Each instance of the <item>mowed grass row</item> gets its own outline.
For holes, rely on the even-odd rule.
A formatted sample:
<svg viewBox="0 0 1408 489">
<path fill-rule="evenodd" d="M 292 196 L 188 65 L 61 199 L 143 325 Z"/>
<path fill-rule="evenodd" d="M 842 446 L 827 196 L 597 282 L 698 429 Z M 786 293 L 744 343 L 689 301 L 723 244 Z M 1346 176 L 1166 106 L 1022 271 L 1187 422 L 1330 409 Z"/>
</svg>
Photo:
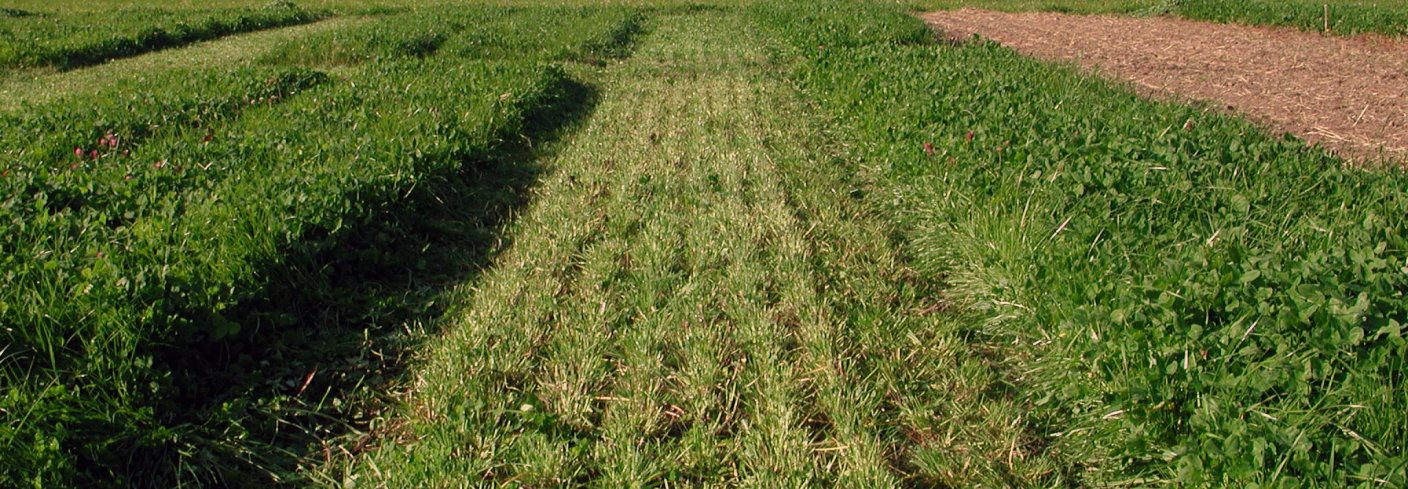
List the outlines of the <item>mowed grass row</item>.
<svg viewBox="0 0 1408 489">
<path fill-rule="evenodd" d="M 318 12 L 307 10 L 287 1 L 255 7 L 208 10 L 170 10 L 154 7 L 130 7 L 112 10 L 74 13 L 51 13 L 11 10 L 0 15 L 0 68 L 53 67 L 60 69 L 68 69 L 100 63 L 107 60 L 214 38 L 230 34 L 310 22 L 324 16 Z"/>
<path fill-rule="evenodd" d="M 236 359 L 262 338 L 298 324 L 299 318 L 241 307 L 264 299 L 267 290 L 297 290 L 307 272 L 288 266 L 334 250 L 348 233 L 365 232 L 426 196 L 423 191 L 472 167 L 521 137 L 528 119 L 545 117 L 563 102 L 572 83 L 550 58 L 480 59 L 473 56 L 411 57 L 383 58 L 332 77 L 297 67 L 162 73 L 94 94 L 79 95 L 5 115 L 0 133 L 21 136 L 5 138 L 4 201 L 0 209 L 5 267 L 0 295 L 0 322 L 5 328 L 3 423 L 0 427 L 1 485 L 68 485 L 113 480 L 126 484 L 161 485 L 195 477 L 218 482 L 228 467 L 185 465 L 193 460 L 239 467 L 240 444 L 258 443 L 207 405 L 220 388 L 202 385 L 192 368 L 221 368 L 220 359 Z M 627 19 L 578 27 L 607 33 L 585 39 L 611 39 Z M 225 432 L 207 433 L 202 426 L 224 426 Z"/>
<path fill-rule="evenodd" d="M 838 120 L 891 194 L 922 272 L 950 283 L 946 296 L 979 316 L 971 325 L 978 338 L 989 338 L 1016 376 L 1019 401 L 1030 413 L 1021 421 L 1039 434 L 1040 452 L 1061 461 L 1073 483 L 1287 487 L 1308 485 L 1381 487 L 1405 484 L 1408 435 L 1408 344 L 1401 331 L 1408 318 L 1408 236 L 1402 222 L 1408 203 L 1402 170 L 1357 170 L 1291 139 L 1279 139 L 1240 119 L 1196 107 L 1143 100 L 1125 87 L 1031 60 L 989 43 L 944 46 L 914 42 L 922 26 L 906 15 L 879 4 L 797 2 L 756 7 L 758 21 L 795 41 L 797 82 Z"/>
<path fill-rule="evenodd" d="M 927 10 L 969 7 L 1013 11 L 1049 11 L 1083 13 L 1113 13 L 1139 15 L 1175 15 L 1191 19 L 1251 25 L 1284 26 L 1311 31 L 1322 31 L 1328 28 L 1331 33 L 1347 35 L 1373 33 L 1400 36 L 1408 34 L 1408 3 L 1403 0 L 916 0 L 908 3 L 914 8 Z"/>
<path fill-rule="evenodd" d="M 615 487 L 731 486 L 778 487 L 888 487 L 965 480 L 1000 485 L 1045 480 L 1039 457 L 1025 457 L 1022 475 L 1010 470 L 1012 447 L 1025 451 L 1029 437 L 1012 422 L 1022 414 L 1000 394 L 1001 374 L 967 348 L 934 296 L 904 265 L 851 162 L 844 159 L 768 55 L 774 40 L 752 28 L 739 12 L 707 11 L 655 16 L 632 58 L 602 74 L 603 102 L 585 126 L 557 149 L 532 205 L 511 227 L 512 244 L 485 275 L 454 293 L 444 332 L 414 371 L 409 396 L 398 417 L 382 420 L 381 446 L 341 475 L 344 484 L 396 487 L 524 486 Z"/>
</svg>

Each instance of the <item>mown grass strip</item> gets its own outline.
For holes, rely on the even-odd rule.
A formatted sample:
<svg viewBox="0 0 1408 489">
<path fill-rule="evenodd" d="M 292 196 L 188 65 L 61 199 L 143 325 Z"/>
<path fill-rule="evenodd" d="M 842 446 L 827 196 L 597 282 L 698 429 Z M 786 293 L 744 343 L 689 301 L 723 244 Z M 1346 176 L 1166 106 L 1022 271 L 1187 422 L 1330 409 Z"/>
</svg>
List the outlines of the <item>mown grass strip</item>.
<svg viewBox="0 0 1408 489">
<path fill-rule="evenodd" d="M 803 87 L 844 124 L 868 160 L 876 161 L 924 272 L 952 283 L 949 295 L 981 318 L 975 330 L 1021 347 L 999 348 L 1022 377 L 1021 402 L 1032 414 L 1024 420 L 1067 464 L 1094 468 L 1077 479 L 1094 484 L 1161 481 L 1221 485 L 1308 483 L 1339 485 L 1403 479 L 1408 425 L 1402 418 L 1405 345 L 1399 326 L 1405 319 L 1402 275 L 1386 271 L 1405 260 L 1404 229 L 1380 216 L 1401 215 L 1407 206 L 1400 171 L 1363 172 L 1289 140 L 1274 139 L 1245 121 L 1187 106 L 1141 100 L 1126 89 L 1061 68 L 1048 67 L 987 43 L 951 47 L 910 45 L 901 37 L 851 49 L 817 49 L 812 29 L 758 17 L 795 41 L 795 52 L 807 58 L 796 73 Z M 879 17 L 910 23 L 905 15 L 876 6 L 856 24 L 874 24 Z"/>
<path fill-rule="evenodd" d="M 968 353 L 957 324 L 923 312 L 933 304 L 891 246 L 883 223 L 868 219 L 862 189 L 846 189 L 852 162 L 825 159 L 833 149 L 773 63 L 772 40 L 749 27 L 735 12 L 694 12 L 657 17 L 634 57 L 606 72 L 603 104 L 584 128 L 557 153 L 534 204 L 512 228 L 513 244 L 481 281 L 465 285 L 462 308 L 421 368 L 403 415 L 410 426 L 362 461 L 354 481 L 400 487 L 468 483 L 624 487 L 671 486 L 806 486 L 889 487 L 901 484 L 1037 482 L 1055 480 L 1035 456 L 981 464 L 953 453 L 977 448 L 1010 455 L 1012 439 L 1027 443 L 1015 404 L 995 398 L 990 413 L 961 401 L 993 391 L 1002 380 Z M 983 426 L 939 437 L 931 426 L 960 415 Z"/>
<path fill-rule="evenodd" d="M 801 404 L 787 340 L 792 334 L 771 294 L 770 226 L 740 227 L 730 223 L 779 210 L 776 187 L 753 187 L 753 179 L 771 179 L 749 125 L 731 120 L 732 107 L 751 111 L 766 104 L 751 98 L 763 59 L 756 47 L 719 51 L 717 41 L 739 26 L 736 17 L 716 15 L 662 17 L 632 59 L 608 72 L 604 102 L 592 120 L 553 163 L 554 176 L 543 184 L 538 203 L 516 224 L 514 245 L 481 284 L 424 368 L 411 406 L 416 436 L 407 446 L 387 446 L 365 463 L 363 477 L 380 478 L 397 487 L 471 480 L 513 481 L 531 484 L 586 484 L 613 487 L 750 479 L 756 483 L 819 480 L 798 410 Z M 791 217 L 786 211 L 769 219 Z"/>
</svg>

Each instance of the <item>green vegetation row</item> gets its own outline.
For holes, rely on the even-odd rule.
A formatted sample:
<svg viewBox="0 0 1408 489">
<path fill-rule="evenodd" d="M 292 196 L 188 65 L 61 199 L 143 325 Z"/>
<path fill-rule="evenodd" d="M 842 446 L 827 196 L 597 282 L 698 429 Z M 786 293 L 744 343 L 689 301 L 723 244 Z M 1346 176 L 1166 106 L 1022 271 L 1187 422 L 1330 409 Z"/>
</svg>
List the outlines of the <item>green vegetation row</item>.
<svg viewBox="0 0 1408 489">
<path fill-rule="evenodd" d="M 1293 27 L 1310 31 L 1322 31 L 1328 26 L 1330 32 L 1341 34 L 1377 33 L 1397 36 L 1408 35 L 1408 3 L 1401 0 L 1346 0 L 1334 1 L 1294 0 L 1179 0 L 1173 10 L 1176 14 L 1188 18 L 1218 22 Z"/>
<path fill-rule="evenodd" d="M 615 55 L 610 51 L 622 45 L 622 41 L 639 28 L 638 14 L 626 8 L 589 8 L 547 7 L 533 8 L 492 7 L 474 9 L 448 15 L 443 10 L 435 9 L 390 15 L 356 28 L 332 31 L 280 44 L 260 58 L 263 63 L 318 67 L 342 66 L 390 58 L 427 56 L 438 53 L 482 59 L 526 59 L 590 61 Z"/>
<path fill-rule="evenodd" d="M 141 154 L 144 139 L 178 139 L 184 133 L 201 133 L 259 102 L 291 94 L 326 80 L 320 75 L 290 70 L 243 70 L 232 72 L 174 72 L 125 83 L 96 94 L 28 108 L 3 117 L 7 165 L 0 180 L 5 197 L 0 209 L 3 226 L 4 286 L 0 296 L 0 320 L 8 353 L 0 371 L 8 388 L 2 409 L 11 414 L 0 429 L 0 447 L 8 455 L 7 485 L 18 485 L 21 475 L 32 478 L 75 469 L 71 458 L 88 459 L 117 456 L 96 441 L 110 436 L 116 444 L 122 423 L 149 423 L 153 412 L 133 412 L 147 397 L 134 392 L 133 372 L 144 369 L 136 354 L 145 333 L 136 323 L 152 312 L 127 300 L 128 284 L 95 284 L 99 273 L 113 273 L 130 240 L 130 224 L 164 203 L 171 191 L 156 191 L 166 179 L 162 174 L 186 171 L 176 166 L 162 169 Z M 200 82 L 201 92 L 192 94 L 189 83 Z M 73 446 L 74 438 L 92 446 Z M 66 379 L 93 379 L 75 383 Z"/>
<path fill-rule="evenodd" d="M 211 387 L 180 371 L 190 365 L 220 365 L 209 358 L 237 358 L 262 339 L 298 324 L 298 320 L 244 306 L 269 301 L 268 290 L 294 290 L 307 279 L 288 264 L 316 259 L 351 233 L 363 232 L 396 215 L 417 192 L 469 169 L 524 132 L 527 120 L 559 104 L 572 82 L 548 58 L 482 59 L 472 56 L 379 58 L 336 79 L 299 67 L 162 73 L 94 94 L 77 96 L 0 117 L 7 167 L 2 169 L 0 315 L 5 347 L 0 372 L 6 391 L 0 405 L 5 415 L 0 426 L 0 486 L 68 486 L 102 481 L 155 486 L 201 476 L 208 482 L 232 476 L 195 462 L 240 455 L 247 432 L 202 433 L 200 423 L 221 427 L 220 412 L 191 416 Z M 582 27 L 602 35 L 582 34 L 582 42 L 611 37 L 629 18 L 617 17 L 622 22 Z M 424 33 L 404 30 L 405 37 L 384 39 L 393 44 Z"/>
<path fill-rule="evenodd" d="M 1024 421 L 1045 437 L 1032 454 L 1064 460 L 1065 473 L 1026 471 L 1019 461 L 1009 470 L 1029 484 L 1061 483 L 1263 487 L 1404 485 L 1408 464 L 1408 359 L 1402 324 L 1408 321 L 1408 231 L 1400 218 L 1408 212 L 1408 180 L 1401 171 L 1369 172 L 1351 168 L 1290 138 L 1276 138 L 1242 120 L 1195 107 L 1144 100 L 1125 87 L 1034 61 L 990 43 L 943 46 L 912 41 L 921 26 L 905 14 L 876 4 L 795 2 L 754 7 L 758 22 L 794 40 L 799 84 L 836 118 L 890 191 L 922 271 L 950 283 L 949 297 L 975 316 L 974 335 L 999 345 L 1030 414 Z M 944 480 L 942 484 L 964 486 L 974 481 Z"/>
<path fill-rule="evenodd" d="M 289 2 L 275 2 L 262 7 L 203 10 L 172 10 L 155 7 L 131 7 L 116 10 L 60 14 L 39 14 L 18 10 L 8 10 L 9 15 L 0 15 L 0 68 L 50 66 L 67 69 L 100 63 L 106 60 L 214 38 L 230 34 L 309 22 L 318 19 L 322 14 L 301 8 Z"/>
<path fill-rule="evenodd" d="M 1170 14 L 1192 19 L 1229 23 L 1292 27 L 1309 31 L 1322 31 L 1328 26 L 1330 32 L 1341 34 L 1376 33 L 1399 36 L 1408 34 L 1408 3 L 1401 0 L 918 0 L 912 3 L 913 7 L 926 10 L 971 7 L 1011 11 L 1047 11 L 1085 13 L 1117 13 L 1139 15 L 1157 15 Z"/>
</svg>

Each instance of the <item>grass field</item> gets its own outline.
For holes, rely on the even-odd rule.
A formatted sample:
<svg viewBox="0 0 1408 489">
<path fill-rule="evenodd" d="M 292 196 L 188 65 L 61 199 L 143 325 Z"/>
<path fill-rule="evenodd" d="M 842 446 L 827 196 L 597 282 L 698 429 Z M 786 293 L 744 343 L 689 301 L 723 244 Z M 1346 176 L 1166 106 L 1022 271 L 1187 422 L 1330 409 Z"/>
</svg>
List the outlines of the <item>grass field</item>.
<svg viewBox="0 0 1408 489">
<path fill-rule="evenodd" d="M 943 44 L 906 9 L 958 7 L 950 1 L 501 2 L 443 5 L 406 1 L 79 3 L 22 1 L 0 13 L 0 248 L 0 487 L 340 486 L 345 487 L 1016 487 L 1088 486 L 1401 487 L 1408 483 L 1408 345 L 1401 331 L 1408 318 L 1408 177 L 1399 169 L 1361 170 L 1225 113 L 1136 97 L 1128 88 L 987 44 Z M 1002 7 L 1152 13 L 1318 29 L 1307 2 L 1051 2 L 1003 3 Z M 1335 31 L 1397 33 L 1408 5 L 1337 2 Z"/>
</svg>

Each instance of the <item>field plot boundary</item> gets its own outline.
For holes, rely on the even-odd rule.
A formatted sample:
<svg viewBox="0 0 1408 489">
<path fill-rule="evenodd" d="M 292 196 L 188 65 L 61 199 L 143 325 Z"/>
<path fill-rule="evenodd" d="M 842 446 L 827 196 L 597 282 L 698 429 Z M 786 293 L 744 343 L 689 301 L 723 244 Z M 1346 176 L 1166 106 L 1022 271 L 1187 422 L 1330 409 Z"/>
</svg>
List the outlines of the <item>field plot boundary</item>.
<svg viewBox="0 0 1408 489">
<path fill-rule="evenodd" d="M 920 14 L 920 18 L 952 40 L 965 40 L 977 35 L 1043 60 L 1069 62 L 1133 84 L 1142 94 L 1199 100 L 1241 113 L 1278 131 L 1288 132 L 1354 160 L 1404 161 L 1408 154 L 1408 52 L 1408 43 L 1381 36 L 1330 37 L 1284 28 L 1251 27 L 1163 17 L 1151 18 L 1074 15 L 1058 13 L 1003 13 L 971 9 Z"/>
</svg>

